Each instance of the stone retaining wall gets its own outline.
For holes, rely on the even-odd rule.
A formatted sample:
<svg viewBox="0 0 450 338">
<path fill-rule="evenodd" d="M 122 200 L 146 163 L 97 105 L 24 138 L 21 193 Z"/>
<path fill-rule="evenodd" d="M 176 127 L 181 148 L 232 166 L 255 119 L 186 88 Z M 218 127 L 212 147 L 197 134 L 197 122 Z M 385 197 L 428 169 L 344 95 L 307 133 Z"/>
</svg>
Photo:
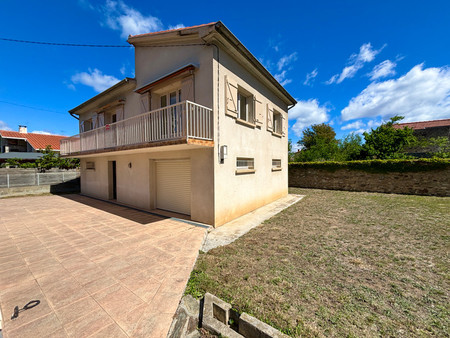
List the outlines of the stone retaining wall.
<svg viewBox="0 0 450 338">
<path fill-rule="evenodd" d="M 342 169 L 337 169 L 333 171 L 314 168 L 305 168 L 289 166 L 289 187 L 311 188 L 352 191 L 359 191 L 389 193 L 421 195 L 440 196 L 450 196 L 450 169 L 434 170 L 429 170 L 418 172 L 405 172 L 373 173 L 360 170 Z"/>
</svg>

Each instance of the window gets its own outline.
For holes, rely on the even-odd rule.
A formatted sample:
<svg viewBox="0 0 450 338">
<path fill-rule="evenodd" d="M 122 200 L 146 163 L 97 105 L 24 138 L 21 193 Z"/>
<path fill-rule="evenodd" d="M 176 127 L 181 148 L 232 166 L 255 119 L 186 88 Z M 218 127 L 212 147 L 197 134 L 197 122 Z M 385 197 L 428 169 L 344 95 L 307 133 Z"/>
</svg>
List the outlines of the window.
<svg viewBox="0 0 450 338">
<path fill-rule="evenodd" d="M 238 119 L 248 122 L 252 124 L 254 123 L 253 106 L 253 97 L 251 94 L 245 93 L 242 91 L 238 91 L 238 98 L 237 96 L 238 104 Z"/>
<path fill-rule="evenodd" d="M 282 116 L 279 112 L 274 110 L 273 113 L 273 133 L 281 135 L 282 133 Z"/>
<path fill-rule="evenodd" d="M 280 171 L 282 169 L 281 164 L 281 159 L 272 159 L 272 171 Z"/>
<path fill-rule="evenodd" d="M 95 162 L 86 162 L 86 170 L 95 170 Z"/>
<path fill-rule="evenodd" d="M 246 158 L 238 157 L 236 160 L 236 174 L 249 173 L 255 173 L 254 160 L 253 158 Z"/>
<path fill-rule="evenodd" d="M 179 89 L 174 91 L 173 91 L 160 96 L 160 106 L 161 108 L 181 102 L 181 89 Z"/>
</svg>

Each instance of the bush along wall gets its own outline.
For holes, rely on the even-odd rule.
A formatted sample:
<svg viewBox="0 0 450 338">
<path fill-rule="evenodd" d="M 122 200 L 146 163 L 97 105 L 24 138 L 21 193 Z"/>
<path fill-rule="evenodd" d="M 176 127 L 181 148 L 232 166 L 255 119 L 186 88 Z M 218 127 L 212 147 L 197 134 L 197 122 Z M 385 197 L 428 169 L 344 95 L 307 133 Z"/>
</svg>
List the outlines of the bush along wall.
<svg viewBox="0 0 450 338">
<path fill-rule="evenodd" d="M 450 196 L 450 159 L 416 159 L 412 160 L 378 160 L 335 162 L 330 161 L 324 162 L 297 162 L 289 163 L 289 186 L 294 187 L 326 189 L 336 190 L 359 191 L 391 193 L 442 196 Z"/>
</svg>

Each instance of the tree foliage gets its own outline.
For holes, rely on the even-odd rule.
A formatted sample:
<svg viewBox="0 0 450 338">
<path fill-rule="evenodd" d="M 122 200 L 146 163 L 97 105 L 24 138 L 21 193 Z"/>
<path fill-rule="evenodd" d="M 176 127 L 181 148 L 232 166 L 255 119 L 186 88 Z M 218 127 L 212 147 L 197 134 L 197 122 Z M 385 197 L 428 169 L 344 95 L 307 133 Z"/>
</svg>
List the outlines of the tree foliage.
<svg viewBox="0 0 450 338">
<path fill-rule="evenodd" d="M 363 154 L 369 159 L 407 158 L 407 156 L 403 151 L 405 147 L 412 144 L 417 140 L 413 134 L 413 129 L 406 127 L 399 129 L 394 128 L 393 125 L 404 118 L 400 116 L 394 116 L 387 122 L 374 129 L 369 132 L 364 132 L 365 143 L 363 147 Z"/>
<path fill-rule="evenodd" d="M 6 160 L 3 166 L 15 167 L 20 168 L 38 168 L 42 173 L 52 168 L 67 169 L 74 169 L 79 167 L 79 159 L 67 158 L 61 158 L 58 153 L 52 150 L 51 146 L 47 146 L 45 150 L 42 150 L 43 156 L 33 162 L 23 161 L 17 158 L 13 158 Z"/>
</svg>

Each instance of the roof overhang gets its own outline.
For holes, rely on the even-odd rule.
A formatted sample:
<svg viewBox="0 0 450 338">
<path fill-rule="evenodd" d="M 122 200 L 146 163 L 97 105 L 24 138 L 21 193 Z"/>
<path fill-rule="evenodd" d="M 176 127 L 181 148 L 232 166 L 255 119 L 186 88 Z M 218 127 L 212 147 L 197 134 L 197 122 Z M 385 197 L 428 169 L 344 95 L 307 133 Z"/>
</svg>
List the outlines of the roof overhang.
<svg viewBox="0 0 450 338">
<path fill-rule="evenodd" d="M 69 111 L 70 115 L 74 114 L 79 115 L 83 113 L 105 107 L 110 105 L 112 100 L 114 100 L 118 96 L 126 94 L 132 91 L 136 86 L 136 80 L 133 78 L 125 78 L 113 86 L 109 88 L 74 108 Z"/>
<path fill-rule="evenodd" d="M 154 87 L 168 80 L 177 78 L 178 77 L 186 73 L 192 73 L 195 69 L 196 68 L 193 64 L 189 64 L 189 65 L 184 66 L 170 73 L 156 79 L 146 84 L 135 90 L 136 93 L 142 94 L 149 91 L 150 90 Z"/>
<path fill-rule="evenodd" d="M 288 105 L 295 105 L 297 102 L 286 90 L 257 59 L 237 38 L 222 22 L 219 21 L 214 23 L 186 28 L 138 35 L 130 36 L 127 41 L 136 47 L 145 46 L 151 47 L 152 46 L 163 45 L 167 46 L 171 45 L 175 46 L 181 44 L 203 44 L 210 45 L 214 44 L 224 50 L 237 60 L 250 72 L 276 93 L 279 98 Z"/>
</svg>

